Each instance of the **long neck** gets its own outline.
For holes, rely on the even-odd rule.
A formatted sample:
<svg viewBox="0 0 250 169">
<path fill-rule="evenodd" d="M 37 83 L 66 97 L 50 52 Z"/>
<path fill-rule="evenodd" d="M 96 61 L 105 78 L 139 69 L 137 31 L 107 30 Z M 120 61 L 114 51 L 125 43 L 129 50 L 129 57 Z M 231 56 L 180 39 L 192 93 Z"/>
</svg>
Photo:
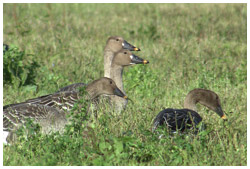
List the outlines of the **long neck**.
<svg viewBox="0 0 250 169">
<path fill-rule="evenodd" d="M 189 93 L 185 99 L 184 104 L 184 108 L 192 110 L 197 111 L 196 103 L 198 102 L 195 96 L 193 95 L 189 95 Z"/>
<path fill-rule="evenodd" d="M 123 67 L 121 66 L 117 66 L 119 65 L 112 64 L 111 67 L 110 74 L 110 78 L 114 80 L 118 88 L 125 94 L 125 92 L 123 86 L 122 73 L 123 75 Z"/>
<path fill-rule="evenodd" d="M 114 56 L 114 52 L 110 51 L 112 50 L 106 49 L 104 51 L 104 77 L 106 77 L 110 78 L 110 69 L 112 61 Z"/>
</svg>

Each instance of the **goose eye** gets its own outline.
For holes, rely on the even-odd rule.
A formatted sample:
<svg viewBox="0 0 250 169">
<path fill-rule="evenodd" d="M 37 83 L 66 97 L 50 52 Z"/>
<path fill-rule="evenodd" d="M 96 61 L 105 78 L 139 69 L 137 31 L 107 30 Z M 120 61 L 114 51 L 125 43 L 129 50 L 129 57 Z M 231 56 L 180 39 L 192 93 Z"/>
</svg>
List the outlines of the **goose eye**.
<svg viewBox="0 0 250 169">
<path fill-rule="evenodd" d="M 110 84 L 112 84 L 112 81 L 110 81 Z"/>
<path fill-rule="evenodd" d="M 116 41 L 119 41 L 119 39 L 116 39 Z"/>
<path fill-rule="evenodd" d="M 127 52 L 124 52 L 124 54 L 127 54 Z"/>
</svg>

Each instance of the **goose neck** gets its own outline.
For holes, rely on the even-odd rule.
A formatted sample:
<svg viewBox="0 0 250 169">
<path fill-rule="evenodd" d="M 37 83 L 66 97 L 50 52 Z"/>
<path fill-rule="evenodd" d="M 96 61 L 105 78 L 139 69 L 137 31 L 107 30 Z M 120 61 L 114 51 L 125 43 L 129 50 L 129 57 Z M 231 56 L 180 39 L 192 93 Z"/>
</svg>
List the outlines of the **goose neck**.
<svg viewBox="0 0 250 169">
<path fill-rule="evenodd" d="M 110 51 L 112 50 L 106 49 L 104 51 L 104 77 L 106 77 L 110 78 L 110 71 L 111 71 L 110 69 L 112 61 L 114 56 L 114 52 Z"/>
<path fill-rule="evenodd" d="M 192 110 L 197 112 L 197 109 L 196 104 L 198 101 L 197 102 L 196 98 L 193 97 L 189 95 L 185 98 L 184 104 L 184 108 Z"/>
<path fill-rule="evenodd" d="M 119 65 L 112 64 L 110 74 L 111 75 L 110 78 L 114 80 L 117 86 L 121 91 L 125 93 L 124 91 L 123 84 L 122 76 L 123 72 L 123 67 L 121 66 L 117 66 Z"/>
</svg>

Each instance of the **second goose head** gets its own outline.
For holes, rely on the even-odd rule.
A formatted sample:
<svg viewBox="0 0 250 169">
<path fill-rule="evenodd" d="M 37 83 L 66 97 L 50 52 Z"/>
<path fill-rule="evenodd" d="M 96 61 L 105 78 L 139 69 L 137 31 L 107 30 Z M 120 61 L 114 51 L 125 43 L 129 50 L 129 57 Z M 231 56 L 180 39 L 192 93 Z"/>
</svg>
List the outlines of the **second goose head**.
<svg viewBox="0 0 250 169">
<path fill-rule="evenodd" d="M 135 55 L 130 51 L 125 49 L 121 49 L 119 52 L 115 53 L 115 55 L 112 62 L 112 65 L 126 66 L 132 65 L 135 64 L 147 64 L 150 62 L 146 60 L 139 57 Z"/>
</svg>

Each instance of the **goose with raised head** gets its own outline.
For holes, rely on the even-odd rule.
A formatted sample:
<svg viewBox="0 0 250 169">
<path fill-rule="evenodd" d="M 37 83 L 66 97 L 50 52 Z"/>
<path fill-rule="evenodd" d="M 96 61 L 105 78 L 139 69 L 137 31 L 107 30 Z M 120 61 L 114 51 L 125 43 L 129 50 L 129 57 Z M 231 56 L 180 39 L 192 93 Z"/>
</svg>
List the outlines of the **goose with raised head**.
<svg viewBox="0 0 250 169">
<path fill-rule="evenodd" d="M 125 49 L 121 49 L 119 52 L 115 53 L 110 69 L 110 78 L 112 78 L 116 83 L 123 93 L 125 93 L 123 85 L 123 78 L 122 80 L 123 71 L 124 67 L 133 65 L 138 64 L 147 64 L 150 62 L 135 55 L 130 51 Z M 116 108 L 116 111 L 119 112 L 125 108 L 127 104 L 127 99 L 119 98 L 115 96 L 108 96 L 111 98 L 111 102 L 115 104 Z"/>
<path fill-rule="evenodd" d="M 32 119 L 42 127 L 42 131 L 46 134 L 52 131 L 62 131 L 64 127 L 68 122 L 66 116 L 67 112 L 63 109 L 70 110 L 73 106 L 80 98 L 80 92 L 71 91 L 69 92 L 65 92 L 57 93 L 50 95 L 30 100 L 26 102 L 15 104 L 7 105 L 3 107 L 3 124 L 4 134 L 7 138 L 8 134 L 24 124 L 28 118 Z M 118 88 L 113 80 L 109 78 L 104 77 L 94 81 L 86 86 L 86 91 L 88 95 L 83 99 L 88 99 L 92 100 L 103 94 L 108 95 L 115 95 L 124 98 L 128 97 Z"/>
<path fill-rule="evenodd" d="M 217 113 L 221 118 L 225 120 L 226 116 L 223 111 L 221 105 L 219 97 L 215 92 L 209 90 L 203 89 L 195 89 L 191 91 L 190 91 L 186 97 L 184 103 L 184 109 L 175 109 L 169 108 L 165 109 L 160 112 L 159 113 L 154 120 L 153 125 L 152 131 L 154 132 L 157 128 L 159 126 L 165 125 L 171 132 L 180 131 L 184 131 L 187 129 L 197 129 L 195 128 L 202 120 L 201 116 L 197 113 L 196 103 L 200 103 L 202 105 L 203 105 Z"/>
<path fill-rule="evenodd" d="M 109 37 L 106 43 L 106 45 L 104 49 L 104 77 L 106 77 L 110 78 L 110 74 L 111 64 L 114 56 L 116 52 L 120 51 L 122 49 L 126 49 L 132 51 L 140 51 L 140 49 L 132 45 L 122 38 L 123 37 L 117 36 L 113 36 Z M 57 92 L 66 91 L 71 91 L 76 90 L 85 85 L 85 83 L 76 83 L 64 87 L 58 90 L 60 91 Z"/>
</svg>

